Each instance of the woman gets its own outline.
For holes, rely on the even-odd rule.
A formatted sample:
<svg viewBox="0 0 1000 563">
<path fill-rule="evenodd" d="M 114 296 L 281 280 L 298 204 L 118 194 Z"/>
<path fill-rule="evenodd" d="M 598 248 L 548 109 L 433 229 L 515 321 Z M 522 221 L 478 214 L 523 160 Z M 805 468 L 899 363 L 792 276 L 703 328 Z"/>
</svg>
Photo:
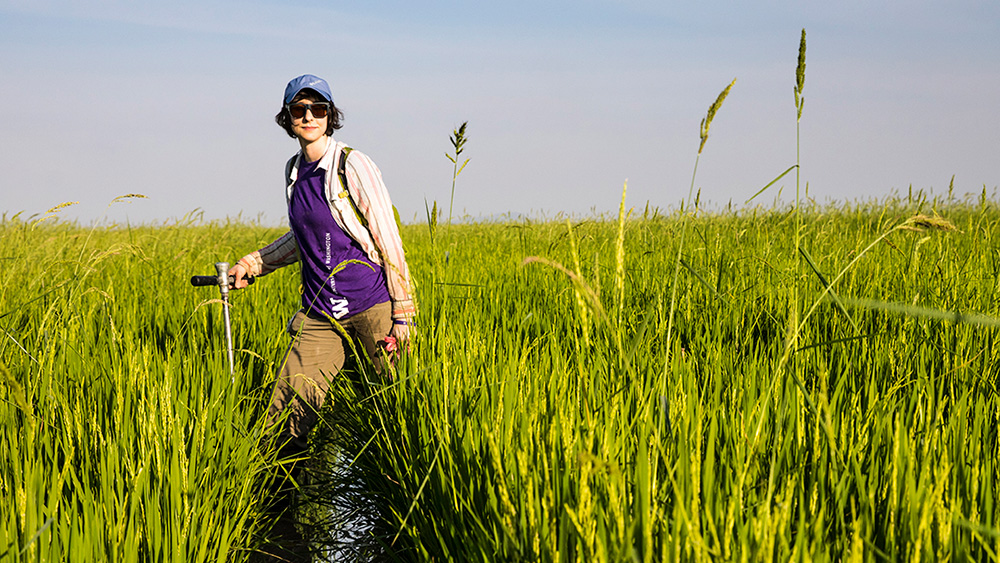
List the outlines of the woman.
<svg viewBox="0 0 1000 563">
<path fill-rule="evenodd" d="M 406 349 L 415 312 L 410 279 L 391 202 L 377 166 L 366 156 L 333 139 L 333 132 L 341 127 L 342 113 L 334 104 L 328 82 L 312 75 L 302 75 L 288 82 L 276 121 L 301 147 L 285 166 L 286 190 L 290 230 L 271 244 L 240 259 L 228 272 L 235 277 L 235 288 L 247 287 L 247 278 L 264 275 L 296 261 L 302 261 L 302 305 L 287 327 L 293 340 L 275 384 L 266 416 L 285 455 L 303 451 L 334 377 L 343 366 L 351 346 L 334 323 L 339 324 L 379 368 L 380 347 Z"/>
</svg>

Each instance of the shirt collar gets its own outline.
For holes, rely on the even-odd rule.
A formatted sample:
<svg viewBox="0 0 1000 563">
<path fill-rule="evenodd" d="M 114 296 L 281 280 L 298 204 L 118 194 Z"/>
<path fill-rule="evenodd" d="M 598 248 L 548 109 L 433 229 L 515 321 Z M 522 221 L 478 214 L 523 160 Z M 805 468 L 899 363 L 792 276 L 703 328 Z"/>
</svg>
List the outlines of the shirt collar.
<svg viewBox="0 0 1000 563">
<path fill-rule="evenodd" d="M 336 153 L 335 149 L 337 144 L 332 135 L 327 137 L 327 145 L 323 155 L 317 164 L 317 167 L 327 171 L 333 168 L 333 160 Z M 300 160 L 302 155 L 300 150 Z"/>
<path fill-rule="evenodd" d="M 336 142 L 332 135 L 327 136 L 327 145 L 324 154 L 317 164 L 317 168 L 321 168 L 325 171 L 330 171 L 333 167 L 333 160 L 336 154 Z M 299 168 L 301 167 L 304 155 L 300 149 L 296 156 L 289 171 L 289 187 L 296 180 Z"/>
</svg>

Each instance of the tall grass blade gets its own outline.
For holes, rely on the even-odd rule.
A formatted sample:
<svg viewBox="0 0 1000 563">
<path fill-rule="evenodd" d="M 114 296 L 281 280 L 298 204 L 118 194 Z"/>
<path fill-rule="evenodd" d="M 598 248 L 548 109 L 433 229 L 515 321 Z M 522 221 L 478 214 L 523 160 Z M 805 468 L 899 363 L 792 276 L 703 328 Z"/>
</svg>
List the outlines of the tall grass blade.
<svg viewBox="0 0 1000 563">
<path fill-rule="evenodd" d="M 694 188 L 700 156 L 708 139 L 710 126 L 716 114 L 735 83 L 735 78 L 720 93 L 708 109 L 706 117 L 701 121 L 700 142 L 687 197 L 683 202 L 690 203 Z M 674 315 L 677 307 L 677 288 L 686 231 L 688 223 L 687 216 L 682 216 L 681 234 L 678 241 L 678 247 L 673 272 L 666 335 L 666 341 L 669 346 L 673 334 Z"/>
<path fill-rule="evenodd" d="M 828 291 L 830 296 L 838 308 L 850 324 L 854 333 L 859 332 L 858 326 L 852 317 L 846 309 L 836 291 L 832 289 L 806 249 L 800 246 L 799 251 L 802 256 L 818 278 L 826 291 Z"/>
<path fill-rule="evenodd" d="M 798 168 L 798 164 L 796 164 L 791 166 L 767 184 L 752 196 L 744 202 L 748 204 L 758 196 L 760 195 L 769 188 L 790 172 Z"/>
</svg>

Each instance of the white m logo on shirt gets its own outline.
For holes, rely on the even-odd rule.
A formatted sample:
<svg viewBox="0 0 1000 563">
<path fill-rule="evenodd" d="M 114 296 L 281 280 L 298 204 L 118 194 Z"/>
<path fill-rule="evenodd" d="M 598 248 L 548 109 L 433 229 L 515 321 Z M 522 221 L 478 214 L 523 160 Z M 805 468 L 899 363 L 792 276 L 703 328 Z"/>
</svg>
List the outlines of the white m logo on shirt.
<svg viewBox="0 0 1000 563">
<path fill-rule="evenodd" d="M 348 314 L 348 301 L 345 299 L 340 299 L 330 298 L 332 315 L 335 319 L 339 319 Z"/>
</svg>

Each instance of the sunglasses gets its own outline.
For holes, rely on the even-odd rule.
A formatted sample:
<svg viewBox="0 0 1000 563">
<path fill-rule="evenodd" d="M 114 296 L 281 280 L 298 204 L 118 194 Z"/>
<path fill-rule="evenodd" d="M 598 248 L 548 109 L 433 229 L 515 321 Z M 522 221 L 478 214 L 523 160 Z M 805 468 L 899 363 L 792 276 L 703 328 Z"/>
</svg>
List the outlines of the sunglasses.
<svg viewBox="0 0 1000 563">
<path fill-rule="evenodd" d="M 330 109 L 330 104 L 326 103 L 319 103 L 305 104 L 298 103 L 286 105 L 286 108 L 290 116 L 294 119 L 300 119 L 304 118 L 306 111 L 310 111 L 315 119 L 321 119 L 326 118 Z"/>
</svg>

